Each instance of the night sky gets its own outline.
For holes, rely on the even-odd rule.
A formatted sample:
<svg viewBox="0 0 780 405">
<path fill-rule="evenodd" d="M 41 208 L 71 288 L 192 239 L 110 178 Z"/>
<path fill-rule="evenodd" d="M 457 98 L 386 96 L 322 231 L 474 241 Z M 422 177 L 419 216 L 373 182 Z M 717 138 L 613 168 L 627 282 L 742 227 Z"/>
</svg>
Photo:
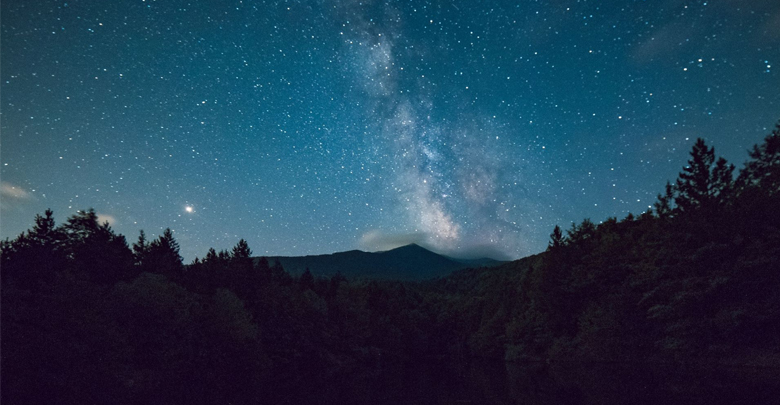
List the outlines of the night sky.
<svg viewBox="0 0 780 405">
<path fill-rule="evenodd" d="M 92 207 L 133 243 L 141 228 L 153 237 L 172 227 L 187 263 L 211 248 L 230 248 L 242 237 L 258 255 L 305 255 L 357 249 L 374 251 L 416 242 L 444 253 L 514 259 L 544 250 L 552 227 L 590 218 L 595 222 L 647 210 L 667 181 L 676 179 L 697 136 L 738 167 L 747 159 L 746 150 L 769 133 L 780 115 L 780 4 L 777 0 L 531 1 L 199 1 L 153 0 L 85 1 L 3 0 L 1 45 L 2 237 L 13 237 L 32 226 L 34 215 L 51 207 L 59 224 L 78 210 Z"/>
</svg>

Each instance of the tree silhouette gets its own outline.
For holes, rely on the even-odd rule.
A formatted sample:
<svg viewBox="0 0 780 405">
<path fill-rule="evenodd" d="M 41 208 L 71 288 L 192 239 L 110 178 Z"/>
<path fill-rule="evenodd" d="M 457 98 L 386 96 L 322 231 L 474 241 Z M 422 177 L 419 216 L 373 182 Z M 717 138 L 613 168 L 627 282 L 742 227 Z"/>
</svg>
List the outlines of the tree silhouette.
<svg viewBox="0 0 780 405">
<path fill-rule="evenodd" d="M 780 121 L 775 129 L 765 137 L 763 143 L 756 145 L 749 152 L 750 160 L 746 162 L 737 180 L 735 189 L 738 197 L 736 210 L 742 213 L 740 220 L 750 225 L 751 231 L 748 235 L 752 238 L 763 238 L 774 232 L 776 228 L 780 227 L 780 215 L 765 215 L 766 212 L 776 211 L 780 203 Z"/>
<path fill-rule="evenodd" d="M 732 173 L 735 167 L 727 163 L 725 159 L 721 158 L 715 163 L 714 148 L 708 147 L 703 139 L 698 138 L 691 152 L 691 158 L 687 165 L 679 175 L 676 185 L 677 194 L 675 199 L 678 209 L 683 212 L 691 212 L 700 209 L 705 209 L 708 213 L 726 200 L 733 186 Z"/>
<path fill-rule="evenodd" d="M 61 230 L 55 227 L 52 210 L 46 210 L 44 216 L 36 215 L 34 227 L 26 233 L 21 235 L 12 242 L 8 240 L 3 242 L 0 264 L 3 284 L 14 282 L 20 288 L 33 288 L 41 283 L 48 282 L 52 279 L 56 271 L 62 270 L 65 264 L 65 257 L 61 249 L 64 236 Z"/>
<path fill-rule="evenodd" d="M 314 284 L 314 278 L 308 267 L 307 267 L 304 272 L 299 279 L 299 286 L 302 292 L 312 288 Z"/>
<path fill-rule="evenodd" d="M 730 202 L 734 191 L 734 178 L 733 173 L 735 169 L 734 165 L 727 162 L 724 158 L 720 157 L 712 170 L 712 176 L 711 180 L 712 184 L 711 188 L 711 192 L 713 200 L 713 204 L 717 207 L 724 207 Z"/>
<path fill-rule="evenodd" d="M 192 273 L 194 274 L 195 278 L 202 281 L 202 290 L 210 292 L 221 286 L 222 279 L 220 277 L 224 271 L 224 263 L 222 263 L 215 249 L 214 248 L 210 248 L 199 266 L 193 269 Z"/>
<path fill-rule="evenodd" d="M 181 280 L 183 271 L 183 264 L 178 242 L 176 241 L 170 228 L 166 228 L 162 235 L 150 243 L 147 256 L 143 261 L 146 269 L 164 275 L 173 280 Z"/>
<path fill-rule="evenodd" d="M 270 284 L 272 279 L 271 269 L 268 261 L 266 257 L 260 257 L 255 264 L 255 271 L 259 278 L 259 282 L 261 286 L 266 286 Z"/>
<path fill-rule="evenodd" d="M 762 190 L 771 198 L 780 194 L 780 122 L 778 122 L 774 130 L 766 137 L 761 145 L 755 145 L 748 155 L 753 159 L 745 163 L 745 167 L 741 172 L 739 178 L 739 183 L 742 188 L 750 187 Z"/>
<path fill-rule="evenodd" d="M 673 214 L 674 197 L 674 187 L 671 183 L 667 181 L 665 188 L 665 193 L 662 195 L 658 193 L 657 200 L 654 204 L 656 215 L 660 218 L 666 218 Z"/>
<path fill-rule="evenodd" d="M 276 259 L 270 270 L 272 279 L 272 281 L 285 286 L 292 284 L 293 279 L 284 269 L 280 261 Z"/>
<path fill-rule="evenodd" d="M 67 240 L 70 245 L 77 245 L 85 243 L 87 239 L 96 234 L 100 226 L 98 222 L 98 218 L 96 213 L 93 208 L 91 208 L 85 211 L 77 211 L 77 213 L 68 218 L 68 219 L 63 226 L 63 229 L 67 236 Z"/>
<path fill-rule="evenodd" d="M 48 208 L 45 212 L 44 216 L 37 214 L 35 218 L 35 224 L 30 232 L 28 232 L 28 238 L 31 243 L 40 245 L 49 246 L 53 248 L 59 243 L 61 243 L 63 235 L 55 226 L 55 222 L 53 218 L 53 211 Z"/>
<path fill-rule="evenodd" d="M 63 245 L 64 251 L 71 261 L 71 269 L 77 273 L 86 275 L 96 282 L 105 283 L 112 283 L 119 280 L 127 280 L 137 274 L 133 265 L 134 261 L 133 254 L 128 245 L 124 236 L 115 234 L 107 221 L 99 225 L 97 215 L 93 208 L 85 211 L 80 211 L 68 218 L 63 227 L 65 238 Z"/>
<path fill-rule="evenodd" d="M 143 262 L 144 258 L 148 255 L 150 247 L 149 243 L 146 238 L 145 232 L 141 229 L 138 240 L 134 243 L 132 247 L 134 259 L 136 266 L 143 266 Z"/>
<path fill-rule="evenodd" d="M 595 234 L 596 228 L 592 221 L 588 218 L 585 218 L 580 225 L 575 224 L 577 223 L 572 223 L 571 229 L 567 231 L 568 239 L 569 243 L 577 243 L 585 240 L 589 238 Z"/>
<path fill-rule="evenodd" d="M 232 250 L 232 258 L 239 260 L 247 259 L 251 258 L 252 252 L 247 243 L 244 239 L 240 239 L 236 246 Z"/>
<path fill-rule="evenodd" d="M 561 228 L 557 225 L 556 225 L 553 230 L 550 236 L 551 240 L 548 245 L 548 250 L 556 249 L 566 244 L 566 239 L 563 235 Z"/>
<path fill-rule="evenodd" d="M 229 266 L 230 268 L 229 272 L 228 287 L 237 294 L 241 298 L 245 300 L 252 296 L 254 291 L 259 287 L 259 278 L 254 268 L 252 258 L 252 252 L 245 240 L 241 239 L 232 250 Z"/>
<path fill-rule="evenodd" d="M 207 254 L 204 259 L 203 263 L 214 262 L 218 260 L 218 259 L 216 250 L 214 248 L 210 248 L 207 253 Z"/>
</svg>

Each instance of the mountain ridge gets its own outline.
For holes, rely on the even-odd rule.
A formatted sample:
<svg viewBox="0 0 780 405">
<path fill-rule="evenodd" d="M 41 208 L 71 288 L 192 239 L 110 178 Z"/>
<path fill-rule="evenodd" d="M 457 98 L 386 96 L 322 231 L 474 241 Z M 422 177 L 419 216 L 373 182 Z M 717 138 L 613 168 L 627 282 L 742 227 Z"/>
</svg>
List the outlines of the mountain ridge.
<svg viewBox="0 0 780 405">
<path fill-rule="evenodd" d="M 348 278 L 393 279 L 402 280 L 422 280 L 446 276 L 457 270 L 473 267 L 490 267 L 499 265 L 505 262 L 488 258 L 468 259 L 459 259 L 437 253 L 417 244 L 411 244 L 380 252 L 366 252 L 358 249 L 348 251 L 317 255 L 295 256 L 264 256 L 271 265 L 277 260 L 287 272 L 294 276 L 299 276 L 308 268 L 315 277 L 330 277 L 338 273 Z M 254 257 L 255 262 L 261 257 Z"/>
</svg>

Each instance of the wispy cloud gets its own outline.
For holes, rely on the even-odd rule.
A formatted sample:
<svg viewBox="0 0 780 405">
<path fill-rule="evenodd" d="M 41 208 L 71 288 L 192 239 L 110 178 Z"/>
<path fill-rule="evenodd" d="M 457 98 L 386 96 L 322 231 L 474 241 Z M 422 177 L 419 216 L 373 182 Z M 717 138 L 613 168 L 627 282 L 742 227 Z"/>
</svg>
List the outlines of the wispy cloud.
<svg viewBox="0 0 780 405">
<path fill-rule="evenodd" d="M 98 213 L 97 212 L 98 223 L 101 224 L 107 222 L 112 226 L 116 224 L 117 222 L 116 218 L 113 216 L 108 214 Z"/>
<path fill-rule="evenodd" d="M 4 198 L 9 198 L 19 200 L 27 200 L 32 199 L 32 194 L 26 190 L 20 187 L 7 182 L 0 182 L 0 195 Z"/>
<path fill-rule="evenodd" d="M 12 210 L 23 206 L 34 199 L 34 197 L 32 193 L 19 186 L 4 181 L 0 183 L 0 209 L 7 210 Z"/>
</svg>

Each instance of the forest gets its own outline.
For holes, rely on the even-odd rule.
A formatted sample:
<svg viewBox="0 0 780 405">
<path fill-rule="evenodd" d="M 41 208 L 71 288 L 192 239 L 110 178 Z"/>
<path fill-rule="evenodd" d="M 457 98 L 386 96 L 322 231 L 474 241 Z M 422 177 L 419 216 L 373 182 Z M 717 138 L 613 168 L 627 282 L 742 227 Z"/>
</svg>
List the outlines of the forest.
<svg viewBox="0 0 780 405">
<path fill-rule="evenodd" d="M 739 171 L 699 138 L 675 183 L 667 183 L 651 211 L 596 222 L 586 219 L 565 229 L 555 226 L 546 252 L 496 267 L 460 270 L 448 276 L 417 282 L 334 277 L 318 278 L 307 272 L 294 278 L 278 264 L 255 258 L 243 239 L 230 251 L 211 251 L 185 266 L 170 228 L 152 241 L 142 232 L 133 243 L 98 219 L 94 210 L 81 211 L 57 225 L 52 210 L 36 216 L 33 228 L 13 239 L 3 240 L 0 267 L 2 278 L 2 402 L 7 404 L 94 403 L 144 404 L 279 403 L 365 403 L 377 396 L 391 399 L 404 390 L 402 379 L 391 378 L 426 361 L 557 362 L 573 361 L 678 364 L 700 363 L 780 367 L 780 137 L 780 124 L 748 153 L 748 160 Z"/>
</svg>

